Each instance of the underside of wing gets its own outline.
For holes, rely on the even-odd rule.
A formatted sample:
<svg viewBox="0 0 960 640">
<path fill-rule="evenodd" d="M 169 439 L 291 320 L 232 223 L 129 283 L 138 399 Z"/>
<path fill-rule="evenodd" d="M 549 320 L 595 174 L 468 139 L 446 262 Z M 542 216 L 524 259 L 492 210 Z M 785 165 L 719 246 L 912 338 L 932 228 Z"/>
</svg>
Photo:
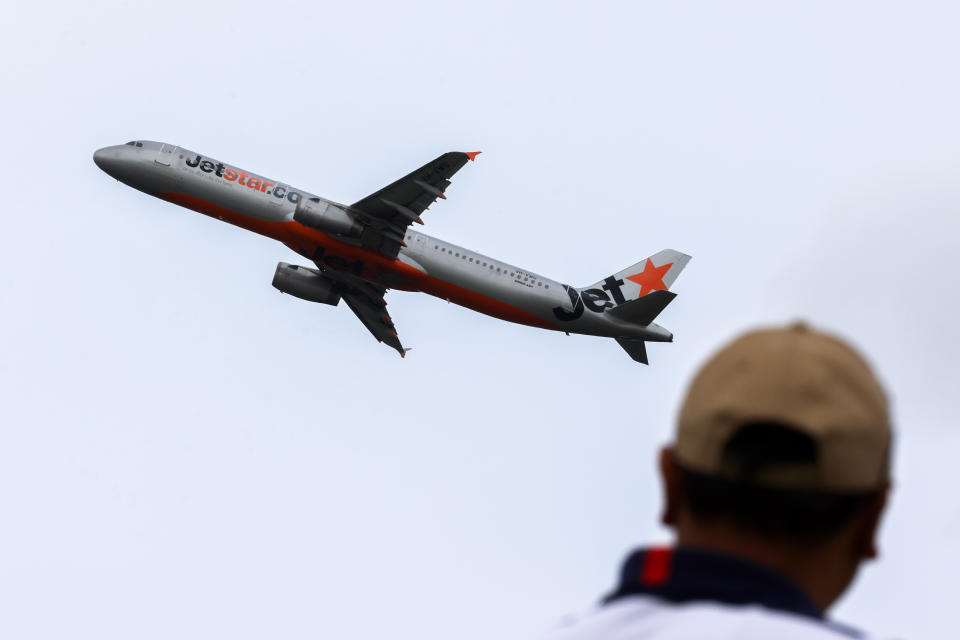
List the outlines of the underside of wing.
<svg viewBox="0 0 960 640">
<path fill-rule="evenodd" d="M 323 270 L 324 275 L 337 283 L 337 290 L 340 294 L 342 299 L 377 340 L 388 345 L 398 351 L 401 357 L 405 356 L 406 351 L 399 340 L 396 329 L 386 308 L 387 304 L 385 298 L 387 289 L 359 278 L 327 268 Z"/>
<path fill-rule="evenodd" d="M 350 206 L 348 211 L 363 223 L 364 227 L 360 240 L 362 246 L 376 251 L 388 257 L 395 258 L 404 242 L 404 237 L 407 227 L 414 222 L 422 224 L 421 214 L 439 198 L 445 198 L 444 191 L 449 186 L 451 177 L 469 160 L 473 160 L 479 152 L 448 152 L 393 183 Z"/>
</svg>

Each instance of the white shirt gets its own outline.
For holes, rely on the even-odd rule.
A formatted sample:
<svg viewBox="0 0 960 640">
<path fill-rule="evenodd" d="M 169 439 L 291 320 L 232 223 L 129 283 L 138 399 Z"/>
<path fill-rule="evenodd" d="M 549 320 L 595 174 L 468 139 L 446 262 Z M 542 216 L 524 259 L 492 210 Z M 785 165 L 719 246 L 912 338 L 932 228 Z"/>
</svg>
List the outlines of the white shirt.
<svg viewBox="0 0 960 640">
<path fill-rule="evenodd" d="M 544 636 L 542 640 L 849 640 L 853 638 L 868 639 L 861 633 L 826 620 L 804 593 L 785 577 L 769 569 L 745 560 L 701 550 L 657 548 L 636 551 L 625 561 L 618 589 L 600 605 L 579 616 L 571 617 Z"/>
<path fill-rule="evenodd" d="M 754 605 L 731 606 L 712 602 L 670 603 L 651 596 L 635 595 L 595 608 L 576 618 L 571 618 L 544 636 L 542 640 L 850 640 L 855 637 L 867 640 L 865 636 L 856 632 L 847 632 L 823 622 Z"/>
</svg>

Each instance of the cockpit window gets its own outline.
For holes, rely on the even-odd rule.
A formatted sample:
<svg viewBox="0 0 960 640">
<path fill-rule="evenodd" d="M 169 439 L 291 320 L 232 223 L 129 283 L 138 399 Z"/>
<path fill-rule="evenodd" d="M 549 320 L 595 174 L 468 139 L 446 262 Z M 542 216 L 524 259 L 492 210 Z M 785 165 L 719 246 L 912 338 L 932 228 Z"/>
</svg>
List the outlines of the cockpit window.
<svg viewBox="0 0 960 640">
<path fill-rule="evenodd" d="M 135 142 L 133 141 L 129 141 L 131 142 L 127 142 L 126 145 L 133 146 L 135 145 Z"/>
<path fill-rule="evenodd" d="M 129 146 L 143 147 L 143 143 L 138 141 L 132 141 L 125 143 L 125 144 Z"/>
</svg>

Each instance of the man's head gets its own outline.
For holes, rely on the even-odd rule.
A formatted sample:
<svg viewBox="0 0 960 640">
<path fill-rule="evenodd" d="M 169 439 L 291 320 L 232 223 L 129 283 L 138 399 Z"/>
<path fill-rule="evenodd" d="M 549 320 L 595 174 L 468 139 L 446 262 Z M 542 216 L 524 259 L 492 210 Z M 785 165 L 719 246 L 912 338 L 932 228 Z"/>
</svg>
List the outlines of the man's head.
<svg viewBox="0 0 960 640">
<path fill-rule="evenodd" d="M 694 378 L 681 409 L 675 444 L 663 451 L 660 462 L 666 490 L 664 522 L 676 528 L 680 544 L 705 547 L 741 555 L 783 571 L 800 584 L 823 610 L 833 602 L 851 581 L 862 559 L 876 556 L 875 536 L 889 485 L 891 430 L 887 402 L 883 389 L 864 360 L 844 342 L 802 326 L 748 332 L 715 354 Z"/>
</svg>

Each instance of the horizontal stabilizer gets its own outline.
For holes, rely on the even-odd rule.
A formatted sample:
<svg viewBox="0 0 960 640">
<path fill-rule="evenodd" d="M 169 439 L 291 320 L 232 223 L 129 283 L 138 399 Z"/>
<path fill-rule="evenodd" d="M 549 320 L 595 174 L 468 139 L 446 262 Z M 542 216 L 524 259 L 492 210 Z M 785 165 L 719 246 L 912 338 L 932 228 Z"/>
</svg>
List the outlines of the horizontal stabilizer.
<svg viewBox="0 0 960 640">
<path fill-rule="evenodd" d="M 668 290 L 659 290 L 650 293 L 641 298 L 626 302 L 606 311 L 606 313 L 620 320 L 633 324 L 644 326 L 650 325 L 669 303 L 678 295 Z"/>
<path fill-rule="evenodd" d="M 633 360 L 645 364 L 649 364 L 644 341 L 626 338 L 616 338 L 617 343 L 628 353 Z"/>
</svg>

